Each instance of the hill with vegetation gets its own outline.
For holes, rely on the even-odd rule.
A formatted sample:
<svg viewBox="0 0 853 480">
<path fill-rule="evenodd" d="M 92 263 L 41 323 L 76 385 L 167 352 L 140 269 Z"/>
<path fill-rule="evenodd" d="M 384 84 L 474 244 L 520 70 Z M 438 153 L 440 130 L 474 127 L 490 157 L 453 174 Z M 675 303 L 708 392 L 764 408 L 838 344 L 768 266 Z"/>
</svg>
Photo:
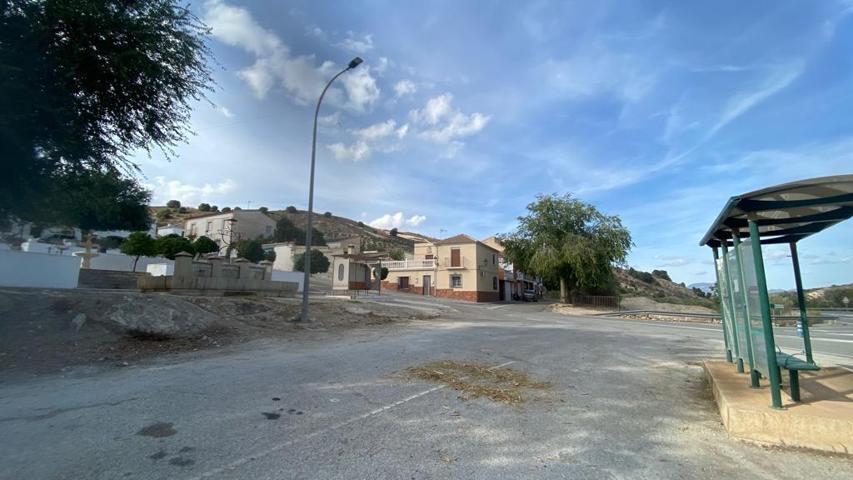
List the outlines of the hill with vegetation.
<svg viewBox="0 0 853 480">
<path fill-rule="evenodd" d="M 716 309 L 716 302 L 713 296 L 698 288 L 689 288 L 683 284 L 678 284 L 673 282 L 665 270 L 655 270 L 651 272 L 644 272 L 630 268 L 626 269 L 616 268 L 615 273 L 619 294 L 623 297 L 644 297 L 659 303 L 699 306 L 708 308 Z"/>
</svg>

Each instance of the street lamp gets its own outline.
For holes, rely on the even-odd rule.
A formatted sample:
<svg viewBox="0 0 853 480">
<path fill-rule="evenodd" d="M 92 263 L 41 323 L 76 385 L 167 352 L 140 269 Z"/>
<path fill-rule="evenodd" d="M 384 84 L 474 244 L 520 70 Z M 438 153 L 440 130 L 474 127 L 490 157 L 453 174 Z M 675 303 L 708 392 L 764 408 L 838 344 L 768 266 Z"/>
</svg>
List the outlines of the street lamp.
<svg viewBox="0 0 853 480">
<path fill-rule="evenodd" d="M 304 273 L 301 317 L 295 320 L 305 322 L 309 321 L 309 291 L 311 264 L 311 248 L 313 224 L 313 198 L 317 131 L 318 117 L 321 104 L 325 94 L 333 82 L 340 76 L 346 72 L 355 68 L 363 62 L 359 56 L 351 60 L 346 68 L 335 75 L 331 78 L 322 91 L 317 103 L 314 116 L 312 146 L 310 171 L 309 188 L 308 211 L 305 248 L 303 259 L 303 267 Z"/>
</svg>

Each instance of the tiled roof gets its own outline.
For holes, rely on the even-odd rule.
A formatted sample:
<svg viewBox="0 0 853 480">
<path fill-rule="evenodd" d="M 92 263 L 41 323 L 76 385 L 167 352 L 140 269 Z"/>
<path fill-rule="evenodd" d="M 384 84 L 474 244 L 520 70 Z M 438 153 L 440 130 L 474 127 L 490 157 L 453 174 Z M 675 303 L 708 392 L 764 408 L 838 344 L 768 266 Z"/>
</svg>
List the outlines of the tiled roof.
<svg viewBox="0 0 853 480">
<path fill-rule="evenodd" d="M 435 242 L 436 245 L 457 244 L 473 243 L 477 243 L 477 240 L 465 234 L 460 234 Z"/>
</svg>

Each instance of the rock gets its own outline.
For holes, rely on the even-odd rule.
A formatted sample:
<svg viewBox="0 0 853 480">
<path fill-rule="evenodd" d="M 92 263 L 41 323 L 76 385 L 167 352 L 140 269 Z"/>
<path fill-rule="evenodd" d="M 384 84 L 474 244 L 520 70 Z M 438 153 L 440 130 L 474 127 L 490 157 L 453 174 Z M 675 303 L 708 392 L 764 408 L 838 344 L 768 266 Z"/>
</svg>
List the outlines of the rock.
<svg viewBox="0 0 853 480">
<path fill-rule="evenodd" d="M 129 333 L 133 335 L 160 337 L 177 337 L 197 334 L 212 325 L 219 317 L 194 305 L 179 297 L 166 294 L 156 294 L 142 297 L 125 297 L 124 301 L 114 306 L 107 316 L 109 320 L 121 326 Z"/>
<path fill-rule="evenodd" d="M 86 316 L 84 313 L 80 313 L 76 315 L 72 319 L 71 323 L 75 326 L 76 331 L 81 331 L 80 330 L 86 321 Z"/>
</svg>

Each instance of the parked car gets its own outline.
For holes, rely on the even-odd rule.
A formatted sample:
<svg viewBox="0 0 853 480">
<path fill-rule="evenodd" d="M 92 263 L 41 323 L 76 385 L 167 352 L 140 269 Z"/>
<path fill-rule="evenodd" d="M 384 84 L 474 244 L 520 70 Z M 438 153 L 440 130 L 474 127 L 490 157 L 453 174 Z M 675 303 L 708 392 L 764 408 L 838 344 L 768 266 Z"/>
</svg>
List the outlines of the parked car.
<svg viewBox="0 0 853 480">
<path fill-rule="evenodd" d="M 530 302 L 536 302 L 538 299 L 535 290 L 531 289 L 525 289 L 523 295 L 523 301 Z"/>
</svg>

